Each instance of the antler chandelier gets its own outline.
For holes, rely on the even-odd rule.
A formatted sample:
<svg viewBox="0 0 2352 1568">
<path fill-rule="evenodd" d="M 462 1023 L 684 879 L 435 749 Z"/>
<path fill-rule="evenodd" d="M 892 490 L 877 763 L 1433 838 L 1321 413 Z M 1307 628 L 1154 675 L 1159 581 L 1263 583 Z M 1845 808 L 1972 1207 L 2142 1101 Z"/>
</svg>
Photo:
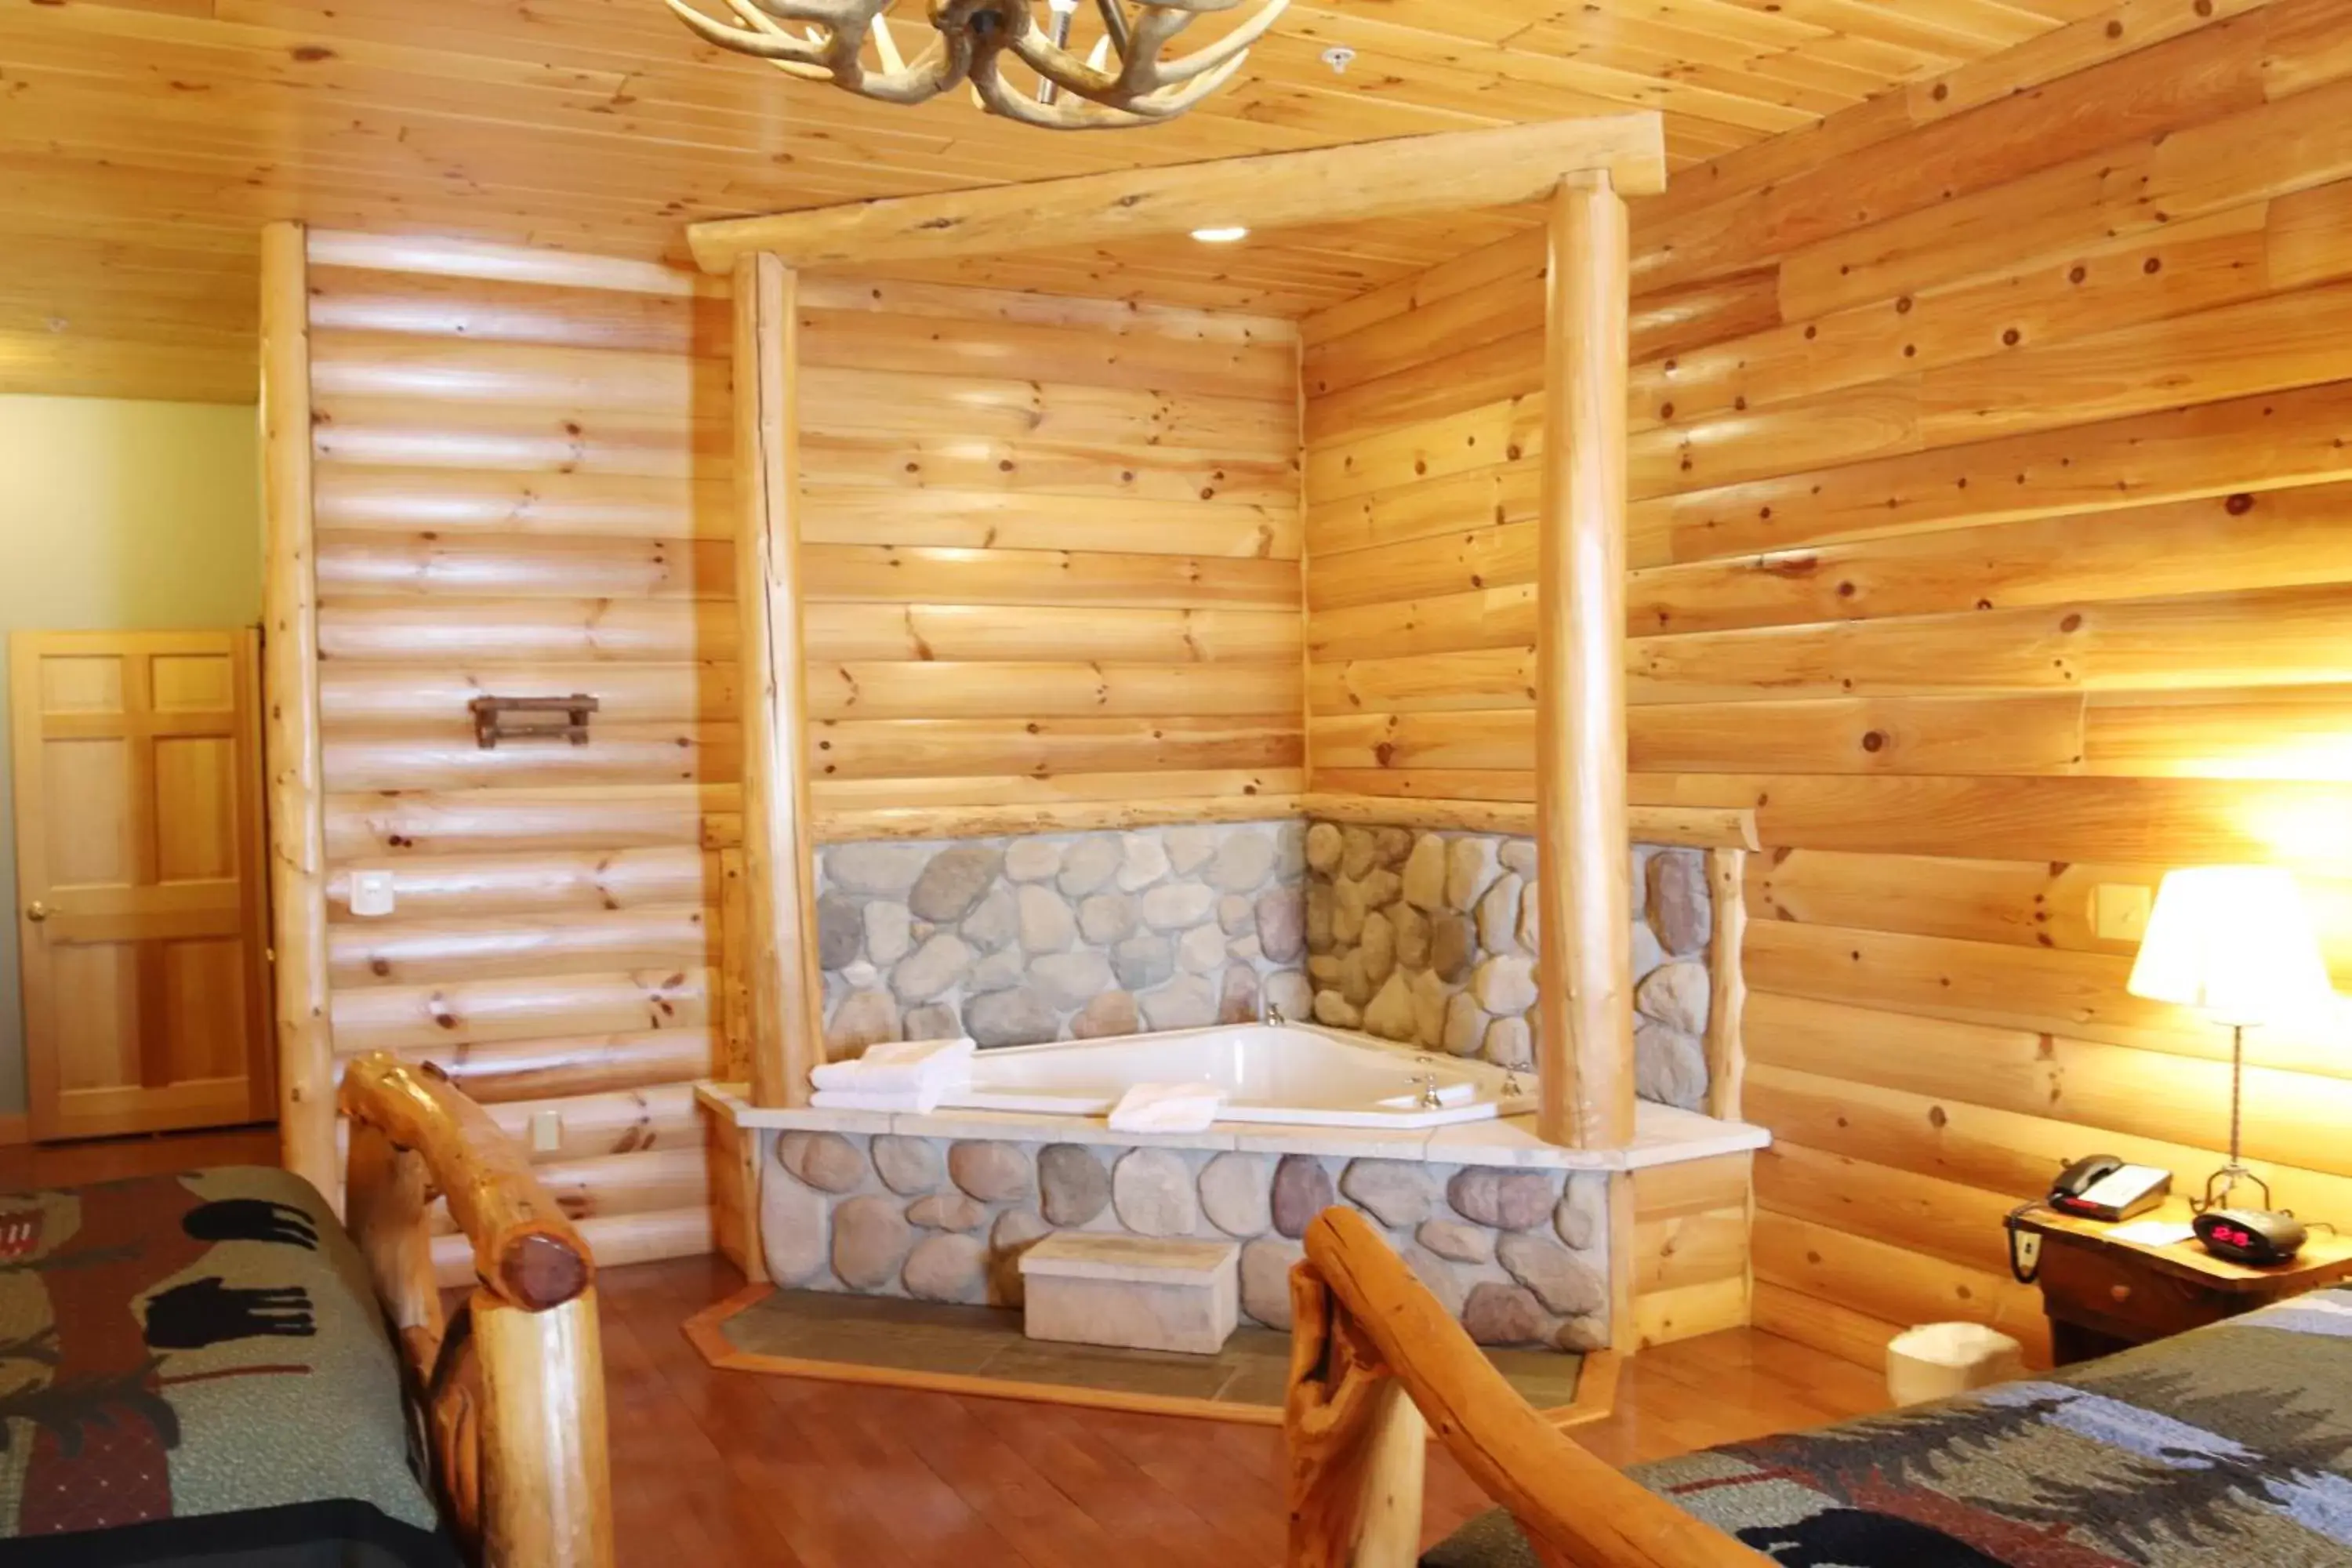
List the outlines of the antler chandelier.
<svg viewBox="0 0 2352 1568">
<path fill-rule="evenodd" d="M 1254 0 L 1259 8 L 1245 22 L 1212 45 L 1169 61 L 1162 51 L 1200 15 L 1232 11 L 1244 0 L 1142 0 L 1139 14 L 1129 15 L 1127 0 L 1093 0 L 1104 31 L 1083 58 L 1068 47 L 1080 0 L 1045 0 L 1046 21 L 1039 23 L 1030 0 L 929 0 L 928 18 L 935 36 L 912 61 L 903 56 L 886 16 L 894 0 L 724 0 L 741 26 L 713 18 L 682 0 L 665 1 L 691 29 L 715 45 L 765 59 L 790 76 L 830 82 L 862 96 L 894 103 L 919 103 L 966 81 L 985 110 L 1030 124 L 1060 130 L 1144 125 L 1180 114 L 1219 89 L 1244 63 L 1248 49 L 1285 9 L 1289 0 Z M 1033 92 L 1003 75 L 1008 53 L 1037 75 Z"/>
</svg>

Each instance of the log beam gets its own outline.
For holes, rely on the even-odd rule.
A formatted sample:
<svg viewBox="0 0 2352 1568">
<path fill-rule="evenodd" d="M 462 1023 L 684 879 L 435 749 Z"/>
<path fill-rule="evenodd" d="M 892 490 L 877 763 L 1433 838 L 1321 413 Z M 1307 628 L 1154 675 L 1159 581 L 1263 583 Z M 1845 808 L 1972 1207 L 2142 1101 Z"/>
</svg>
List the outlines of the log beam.
<svg viewBox="0 0 2352 1568">
<path fill-rule="evenodd" d="M 1265 808 L 1266 816 L 1291 815 L 1370 826 L 1532 836 L 1537 830 L 1537 807 L 1532 802 L 1314 793 L 1289 802 L 1276 800 Z M 1754 850 L 1759 847 L 1753 809 L 1738 807 L 1635 806 L 1628 808 L 1630 842 L 1640 845 Z"/>
<path fill-rule="evenodd" d="M 312 479 L 307 238 L 301 225 L 283 221 L 265 227 L 262 245 L 261 422 L 265 522 L 264 644 L 265 733 L 274 1018 L 282 1164 L 337 1202 L 341 1190 L 335 1132 L 335 1076 L 330 1021 Z"/>
<path fill-rule="evenodd" d="M 808 1074 L 824 1058 L 814 900 L 813 825 L 806 766 L 806 710 L 798 516 L 795 275 L 772 255 L 751 254 L 736 263 L 734 279 L 735 481 L 738 488 L 737 585 L 742 699 L 744 936 L 752 1102 L 764 1107 L 806 1104 L 812 1092 Z"/>
<path fill-rule="evenodd" d="M 707 271 L 726 272 L 749 255 L 766 252 L 792 268 L 936 258 L 1179 237 L 1199 227 L 1243 223 L 1263 229 L 1388 218 L 1420 213 L 1512 205 L 1541 199 L 1567 175 L 1597 171 L 1625 195 L 1657 194 L 1666 182 L 1662 122 L 1653 110 L 1559 121 L 1451 132 L 880 200 L 696 224 L 688 229 L 696 261 Z"/>
<path fill-rule="evenodd" d="M 1627 731 L 1624 666 L 1629 242 L 1626 206 L 1606 174 L 1572 176 L 1554 192 L 1549 216 L 1545 430 L 1538 546 L 1537 790 L 1540 944 L 1539 1134 L 1549 1142 L 1583 1148 L 1630 1143 L 1633 1130 Z"/>
</svg>

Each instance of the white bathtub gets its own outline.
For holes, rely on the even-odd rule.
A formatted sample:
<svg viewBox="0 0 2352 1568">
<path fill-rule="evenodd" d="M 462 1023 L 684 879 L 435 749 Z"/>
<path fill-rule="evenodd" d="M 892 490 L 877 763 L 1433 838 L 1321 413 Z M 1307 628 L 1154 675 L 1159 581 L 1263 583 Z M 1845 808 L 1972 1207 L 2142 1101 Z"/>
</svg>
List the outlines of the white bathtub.
<svg viewBox="0 0 2352 1568">
<path fill-rule="evenodd" d="M 978 1053 L 970 1090 L 945 1100 L 942 1106 L 1014 1112 L 1096 1116 L 1106 1114 L 1127 1089 L 1138 1084 L 1208 1082 L 1226 1094 L 1221 1121 L 1357 1127 L 1424 1128 L 1488 1120 L 1536 1109 L 1533 1073 L 1512 1075 L 1490 1065 L 1396 1046 L 1370 1036 L 1307 1026 L 1248 1024 L 1101 1039 L 992 1049 Z M 1433 1089 L 1441 1104 L 1423 1105 L 1424 1091 Z"/>
</svg>

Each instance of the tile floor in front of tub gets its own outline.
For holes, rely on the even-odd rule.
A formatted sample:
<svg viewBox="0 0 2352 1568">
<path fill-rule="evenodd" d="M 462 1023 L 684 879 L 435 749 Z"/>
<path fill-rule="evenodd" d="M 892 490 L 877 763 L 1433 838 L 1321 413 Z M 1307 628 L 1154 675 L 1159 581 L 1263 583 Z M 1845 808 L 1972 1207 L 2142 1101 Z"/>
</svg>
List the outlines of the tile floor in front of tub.
<svg viewBox="0 0 2352 1568">
<path fill-rule="evenodd" d="M 917 1373 L 952 1374 L 1019 1384 L 1097 1389 L 1142 1395 L 1279 1407 L 1286 1386 L 1290 1342 L 1288 1334 L 1249 1326 L 1239 1328 L 1213 1357 L 1029 1341 L 1017 1311 L 802 1290 L 777 1290 L 725 1319 L 719 1331 L 738 1352 L 793 1361 L 826 1362 Z M 1488 1350 L 1488 1358 L 1523 1396 L 1541 1410 L 1565 1406 L 1574 1400 L 1582 1358 L 1553 1351 Z"/>
</svg>

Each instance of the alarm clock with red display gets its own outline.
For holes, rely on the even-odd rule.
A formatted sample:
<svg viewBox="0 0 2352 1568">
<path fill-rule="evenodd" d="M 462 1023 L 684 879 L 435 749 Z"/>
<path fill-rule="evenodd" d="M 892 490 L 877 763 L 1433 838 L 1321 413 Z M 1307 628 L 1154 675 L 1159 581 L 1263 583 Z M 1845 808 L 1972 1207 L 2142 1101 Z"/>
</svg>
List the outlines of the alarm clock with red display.
<svg viewBox="0 0 2352 1568">
<path fill-rule="evenodd" d="M 2192 1229 L 2208 1251 L 2226 1259 L 2257 1267 L 2283 1264 L 2294 1258 L 2306 1238 L 2306 1227 L 2291 1214 L 2284 1211 L 2216 1209 L 2196 1215 Z"/>
</svg>

